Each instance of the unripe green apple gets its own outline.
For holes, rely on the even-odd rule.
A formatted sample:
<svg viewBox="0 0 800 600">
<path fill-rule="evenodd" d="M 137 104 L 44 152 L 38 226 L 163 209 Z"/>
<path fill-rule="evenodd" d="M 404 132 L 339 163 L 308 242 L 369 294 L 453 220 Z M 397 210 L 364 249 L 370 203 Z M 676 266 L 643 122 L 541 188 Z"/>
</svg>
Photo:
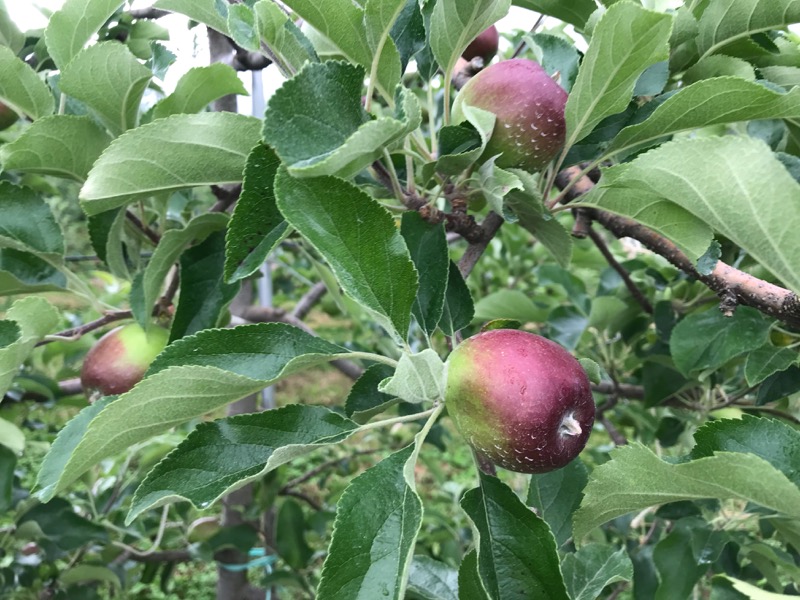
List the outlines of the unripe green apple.
<svg viewBox="0 0 800 600">
<path fill-rule="evenodd" d="M 169 337 L 168 331 L 160 327 L 152 327 L 147 333 L 136 322 L 112 330 L 104 335 L 88 352 L 84 361 L 80 379 L 85 392 L 91 394 L 98 392 L 104 395 L 121 394 L 128 391 L 141 380 L 150 364 L 166 345 Z"/>
<path fill-rule="evenodd" d="M 590 434 L 595 414 L 595 406 L 588 377 L 578 361 L 556 343 L 534 334 L 519 330 L 497 329 L 478 334 L 464 341 L 454 350 L 449 359 L 445 400 L 446 407 L 457 428 L 472 448 L 499 466 L 513 471 L 525 473 L 543 473 L 563 467 L 575 458 L 584 447 Z"/>
<path fill-rule="evenodd" d="M 499 41 L 499 34 L 496 27 L 492 25 L 477 36 L 467 47 L 462 54 L 463 58 L 468 61 L 475 57 L 480 56 L 487 65 L 498 51 Z"/>
<path fill-rule="evenodd" d="M 0 102 L 0 131 L 4 130 L 12 126 L 19 118 L 16 112 L 4 103 Z"/>
<path fill-rule="evenodd" d="M 538 63 L 527 59 L 512 59 L 493 64 L 477 74 L 461 89 L 454 102 L 453 109 L 453 122 L 458 123 L 465 120 L 463 105 L 467 105 L 491 112 L 496 115 L 496 124 L 481 159 L 485 160 L 496 155 L 500 155 L 495 164 L 504 168 L 518 167 L 531 171 L 538 171 L 545 167 L 558 153 L 564 144 L 566 127 L 564 113 L 568 94 L 546 72 Z"/>
</svg>

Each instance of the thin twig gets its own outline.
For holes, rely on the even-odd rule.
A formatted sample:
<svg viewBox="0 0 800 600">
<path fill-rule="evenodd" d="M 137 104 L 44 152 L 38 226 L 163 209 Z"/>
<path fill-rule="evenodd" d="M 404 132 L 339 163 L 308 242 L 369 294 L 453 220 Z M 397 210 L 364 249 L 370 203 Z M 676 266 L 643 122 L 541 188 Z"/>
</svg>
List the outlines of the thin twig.
<svg viewBox="0 0 800 600">
<path fill-rule="evenodd" d="M 125 214 L 126 218 L 150 240 L 156 247 L 160 241 L 160 236 L 145 224 L 135 215 L 131 212 L 126 210 Z"/>
<path fill-rule="evenodd" d="M 619 431 L 604 414 L 600 414 L 599 420 L 602 424 L 616 446 L 620 446 L 627 445 L 628 442 L 625 436 L 619 432 Z"/>
<path fill-rule="evenodd" d="M 317 511 L 323 510 L 323 506 L 318 502 L 306 494 L 297 490 L 291 489 L 287 490 L 281 490 L 278 495 L 284 496 L 288 496 L 297 498 L 305 502 Z"/>
<path fill-rule="evenodd" d="M 527 44 L 523 39 L 518 43 L 513 52 L 511 58 L 517 58 L 522 52 L 525 48 Z M 544 21 L 545 17 L 544 13 L 540 15 L 537 20 L 532 27 L 530 31 L 531 34 L 535 33 Z"/>
<path fill-rule="evenodd" d="M 55 341 L 64 340 L 75 340 L 92 331 L 114 322 L 126 319 L 132 318 L 133 315 L 131 310 L 118 310 L 116 311 L 108 311 L 102 317 L 78 327 L 70 328 L 49 336 L 42 340 L 36 343 L 36 347 L 42 346 Z"/>
<path fill-rule="evenodd" d="M 209 210 L 209 212 L 224 212 L 237 201 L 240 196 L 242 189 L 241 183 L 230 186 L 222 186 L 212 185 L 211 190 L 217 199 L 217 201 Z"/>
<path fill-rule="evenodd" d="M 340 457 L 329 460 L 311 469 L 305 473 L 289 481 L 281 487 L 280 492 L 285 492 L 306 482 L 322 472 L 343 462 L 355 456 L 359 456 L 372 454 L 381 450 L 376 448 L 356 451 L 345 457 Z"/>
<path fill-rule="evenodd" d="M 632 279 L 629 272 L 618 262 L 611 252 L 602 236 L 590 227 L 588 231 L 588 236 L 590 237 L 613 270 L 617 272 L 634 298 L 646 313 L 653 314 L 654 310 L 650 302 L 641 290 Z"/>
</svg>

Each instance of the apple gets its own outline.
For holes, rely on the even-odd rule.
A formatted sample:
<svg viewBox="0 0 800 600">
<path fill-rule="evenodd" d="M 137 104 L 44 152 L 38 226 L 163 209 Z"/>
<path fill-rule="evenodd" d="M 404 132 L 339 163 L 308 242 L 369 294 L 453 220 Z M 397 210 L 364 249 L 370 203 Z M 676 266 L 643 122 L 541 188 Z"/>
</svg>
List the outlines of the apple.
<svg viewBox="0 0 800 600">
<path fill-rule="evenodd" d="M 146 332 L 139 324 L 133 323 L 110 330 L 89 351 L 84 360 L 80 377 L 84 391 L 91 397 L 98 393 L 102 395 L 121 394 L 128 391 L 143 378 L 144 374 L 151 363 L 167 344 L 170 332 L 156 325 Z"/>
<path fill-rule="evenodd" d="M 16 112 L 4 103 L 0 102 L 0 131 L 7 129 L 16 123 L 19 118 Z"/>
<path fill-rule="evenodd" d="M 527 59 L 513 59 L 496 63 L 481 71 L 467 82 L 456 97 L 453 106 L 453 123 L 465 121 L 464 104 L 494 113 L 496 117 L 495 126 L 481 159 L 485 160 L 496 155 L 500 155 L 495 164 L 503 168 L 517 167 L 532 171 L 538 171 L 545 167 L 558 153 L 564 144 L 566 127 L 564 113 L 568 94 L 546 72 L 538 63 Z"/>
<path fill-rule="evenodd" d="M 487 65 L 498 51 L 499 41 L 499 34 L 496 27 L 492 25 L 477 36 L 467 47 L 461 55 L 467 62 L 476 57 L 481 57 Z"/>
<path fill-rule="evenodd" d="M 578 361 L 561 346 L 540 336 L 520 330 L 496 329 L 478 334 L 462 342 L 449 356 L 445 401 L 448 412 L 458 430 L 472 448 L 495 464 L 509 470 L 525 473 L 545 473 L 565 466 L 579 454 L 587 442 L 595 416 L 595 406 L 588 377 Z"/>
</svg>

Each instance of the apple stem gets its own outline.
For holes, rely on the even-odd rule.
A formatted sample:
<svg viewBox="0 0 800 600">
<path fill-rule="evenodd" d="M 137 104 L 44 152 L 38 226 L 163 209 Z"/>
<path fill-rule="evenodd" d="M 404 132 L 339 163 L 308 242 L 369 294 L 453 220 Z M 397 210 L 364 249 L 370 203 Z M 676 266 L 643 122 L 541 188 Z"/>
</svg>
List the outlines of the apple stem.
<svg viewBox="0 0 800 600">
<path fill-rule="evenodd" d="M 574 417 L 573 413 L 568 413 L 562 420 L 559 430 L 562 435 L 575 436 L 579 435 L 583 432 L 580 424 Z"/>
</svg>

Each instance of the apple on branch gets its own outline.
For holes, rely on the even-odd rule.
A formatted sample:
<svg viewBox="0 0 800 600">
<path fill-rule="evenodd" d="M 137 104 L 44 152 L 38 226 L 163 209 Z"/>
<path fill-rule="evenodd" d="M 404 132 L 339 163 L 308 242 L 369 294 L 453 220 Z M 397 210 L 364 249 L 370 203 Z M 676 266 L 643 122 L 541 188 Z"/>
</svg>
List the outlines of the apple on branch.
<svg viewBox="0 0 800 600">
<path fill-rule="evenodd" d="M 132 323 L 114 329 L 104 335 L 88 352 L 83 364 L 80 377 L 84 392 L 92 399 L 96 394 L 104 395 L 121 394 L 126 392 L 142 379 L 148 367 L 167 344 L 170 332 L 160 327 L 155 326 L 146 331 L 138 324 Z"/>
<path fill-rule="evenodd" d="M 498 329 L 478 334 L 464 341 L 454 350 L 449 359 L 445 403 L 456 427 L 472 448 L 498 466 L 521 473 L 543 473 L 563 467 L 579 454 L 588 440 L 595 417 L 595 405 L 588 377 L 578 361 L 568 352 L 556 343 L 534 334 L 520 330 Z"/>
</svg>

